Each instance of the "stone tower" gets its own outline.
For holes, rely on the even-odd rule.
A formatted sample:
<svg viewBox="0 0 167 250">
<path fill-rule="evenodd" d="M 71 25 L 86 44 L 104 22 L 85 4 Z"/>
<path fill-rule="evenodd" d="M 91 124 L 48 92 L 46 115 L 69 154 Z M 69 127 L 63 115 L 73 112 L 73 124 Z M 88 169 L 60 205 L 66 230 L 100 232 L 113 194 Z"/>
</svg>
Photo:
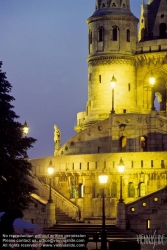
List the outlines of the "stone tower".
<svg viewBox="0 0 167 250">
<path fill-rule="evenodd" d="M 115 113 L 132 112 L 136 111 L 136 73 L 134 59 L 134 55 L 136 51 L 137 28 L 138 20 L 132 13 L 130 9 L 130 4 L 129 0 L 96 0 L 95 11 L 91 17 L 87 19 L 88 27 L 88 95 L 88 100 L 86 108 L 86 112 L 80 112 L 77 116 L 78 124 L 75 128 L 77 132 L 92 124 L 107 118 L 111 110 L 112 96 L 112 91 L 110 83 L 113 74 L 117 81 L 115 89 Z"/>
</svg>

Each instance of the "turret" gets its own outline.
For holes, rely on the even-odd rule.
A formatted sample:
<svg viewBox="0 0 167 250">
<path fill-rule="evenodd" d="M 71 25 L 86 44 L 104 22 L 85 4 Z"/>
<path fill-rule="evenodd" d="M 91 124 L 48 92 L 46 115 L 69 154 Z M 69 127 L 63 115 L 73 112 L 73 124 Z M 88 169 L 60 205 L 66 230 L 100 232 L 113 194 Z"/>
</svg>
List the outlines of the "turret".
<svg viewBox="0 0 167 250">
<path fill-rule="evenodd" d="M 78 118 L 78 127 L 75 127 L 77 131 L 84 128 L 90 124 L 100 121 L 108 117 L 111 111 L 112 97 L 112 90 L 110 82 L 114 74 L 117 81 L 117 84 L 115 88 L 115 94 L 114 99 L 116 113 L 133 112 L 136 110 L 136 76 L 134 59 L 131 57 L 136 53 L 137 27 L 138 19 L 133 14 L 130 9 L 130 5 L 129 0 L 96 0 L 95 11 L 91 17 L 87 19 L 88 27 L 88 99 L 86 113 L 79 113 Z"/>
</svg>

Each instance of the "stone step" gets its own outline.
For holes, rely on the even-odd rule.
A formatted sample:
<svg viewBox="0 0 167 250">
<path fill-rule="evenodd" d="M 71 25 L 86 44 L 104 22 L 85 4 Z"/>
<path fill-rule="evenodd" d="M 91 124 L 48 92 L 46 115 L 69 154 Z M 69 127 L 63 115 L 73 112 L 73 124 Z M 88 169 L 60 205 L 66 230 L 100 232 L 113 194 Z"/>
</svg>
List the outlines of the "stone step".
<svg viewBox="0 0 167 250">
<path fill-rule="evenodd" d="M 57 224 L 53 226 L 54 227 L 48 229 L 44 229 L 44 234 L 63 234 L 63 235 L 67 234 L 84 233 L 88 236 L 90 241 L 93 241 L 93 236 L 97 231 L 99 234 L 99 240 L 102 227 L 101 225 L 93 225 L 81 223 L 75 224 L 68 225 L 70 224 L 66 224 L 62 225 Z M 136 236 L 136 234 L 135 234 L 129 230 L 121 230 L 117 228 L 113 225 L 106 225 L 107 234 L 107 238 L 135 238 Z"/>
<path fill-rule="evenodd" d="M 56 221 L 59 225 L 60 222 L 61 224 L 68 223 L 75 223 L 76 221 L 76 220 L 69 216 L 63 211 L 59 208 L 57 206 L 56 209 Z"/>
</svg>

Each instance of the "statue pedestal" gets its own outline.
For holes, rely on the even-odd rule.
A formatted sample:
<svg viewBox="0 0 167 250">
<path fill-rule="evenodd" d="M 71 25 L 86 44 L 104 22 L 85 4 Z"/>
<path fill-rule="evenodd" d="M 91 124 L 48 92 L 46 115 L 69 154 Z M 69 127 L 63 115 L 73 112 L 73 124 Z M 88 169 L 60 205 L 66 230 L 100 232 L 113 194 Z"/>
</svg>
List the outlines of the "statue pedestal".
<svg viewBox="0 0 167 250">
<path fill-rule="evenodd" d="M 49 203 L 46 205 L 46 226 L 47 228 L 52 227 L 55 223 L 56 225 L 56 216 L 55 203 L 53 202 Z"/>
<path fill-rule="evenodd" d="M 125 207 L 125 203 L 123 202 L 118 202 L 116 212 L 117 212 L 116 221 L 116 226 L 121 229 L 126 229 L 126 220 Z"/>
</svg>

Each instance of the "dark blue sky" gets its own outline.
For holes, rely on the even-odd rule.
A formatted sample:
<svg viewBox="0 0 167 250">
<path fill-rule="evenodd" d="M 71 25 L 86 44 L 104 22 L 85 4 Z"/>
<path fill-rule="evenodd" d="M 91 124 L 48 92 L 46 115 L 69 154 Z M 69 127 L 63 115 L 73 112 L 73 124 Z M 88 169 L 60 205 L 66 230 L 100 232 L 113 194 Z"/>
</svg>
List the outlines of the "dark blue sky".
<svg viewBox="0 0 167 250">
<path fill-rule="evenodd" d="M 58 125 L 62 134 L 62 144 L 75 134 L 73 128 L 76 123 L 76 116 L 77 112 L 84 111 L 86 106 L 87 98 L 87 64 L 86 60 L 87 56 L 87 28 L 86 19 L 93 14 L 96 0 L 1 0 L 0 21 L 1 38 L 0 39 L 0 60 L 3 61 L 3 71 L 7 73 L 8 81 L 12 84 L 13 88 L 11 94 L 15 97 L 16 101 L 12 103 L 15 107 L 16 114 L 20 116 L 19 120 L 22 124 L 26 120 L 31 129 L 29 135 L 39 140 L 28 154 L 30 158 L 35 158 L 49 156 L 53 155 L 54 145 L 53 138 L 54 124 Z M 131 0 L 131 10 L 139 19 L 141 0 Z"/>
</svg>

